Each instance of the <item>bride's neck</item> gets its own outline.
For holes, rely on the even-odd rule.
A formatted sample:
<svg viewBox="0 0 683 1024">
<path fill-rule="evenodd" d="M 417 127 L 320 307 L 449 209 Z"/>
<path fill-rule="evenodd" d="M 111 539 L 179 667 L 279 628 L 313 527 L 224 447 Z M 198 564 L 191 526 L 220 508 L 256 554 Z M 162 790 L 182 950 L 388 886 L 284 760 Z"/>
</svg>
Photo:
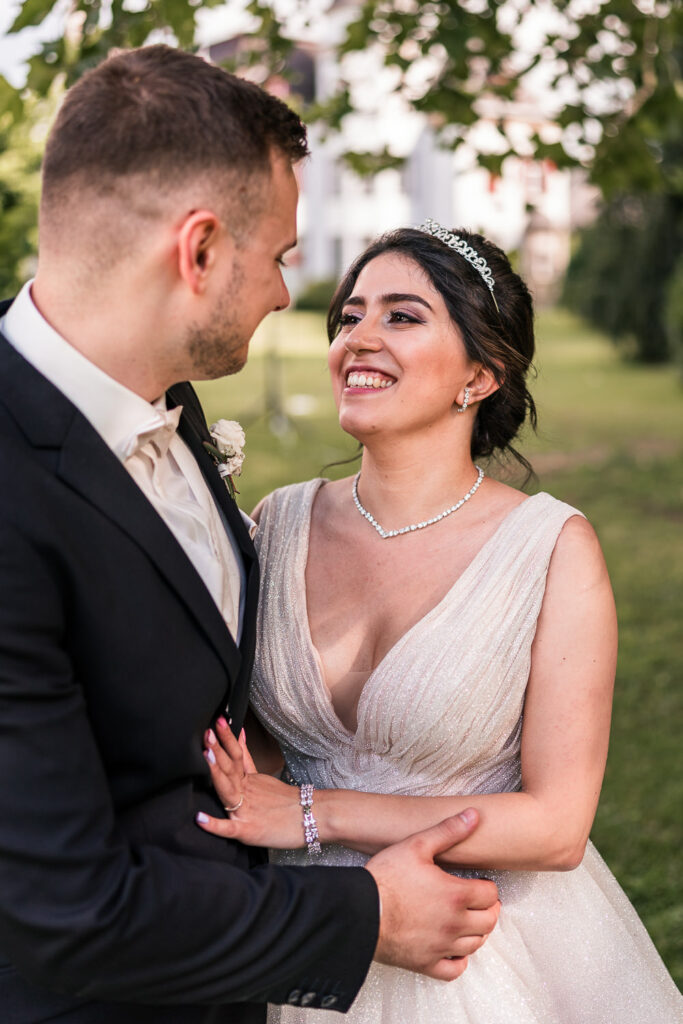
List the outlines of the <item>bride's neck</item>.
<svg viewBox="0 0 683 1024">
<path fill-rule="evenodd" d="M 379 450 L 372 446 L 364 448 L 358 490 L 360 500 L 365 508 L 387 529 L 395 529 L 436 515 L 457 501 L 469 490 L 476 481 L 477 473 L 469 453 L 455 451 L 449 446 L 429 449 L 404 447 L 397 445 Z"/>
</svg>

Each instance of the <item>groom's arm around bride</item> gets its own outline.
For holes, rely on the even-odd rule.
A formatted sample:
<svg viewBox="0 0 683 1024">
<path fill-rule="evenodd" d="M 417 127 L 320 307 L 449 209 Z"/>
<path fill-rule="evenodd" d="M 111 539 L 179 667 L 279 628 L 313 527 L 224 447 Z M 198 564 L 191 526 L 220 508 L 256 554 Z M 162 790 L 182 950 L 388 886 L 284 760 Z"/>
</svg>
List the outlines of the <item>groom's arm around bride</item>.
<svg viewBox="0 0 683 1024">
<path fill-rule="evenodd" d="M 253 331 L 265 314 L 288 303 L 279 262 L 295 241 L 297 188 L 291 166 L 306 152 L 305 129 L 287 108 L 255 87 L 176 50 L 156 47 L 113 57 L 70 90 L 49 141 L 44 168 L 39 265 L 35 281 L 0 309 L 0 1004 L 8 1024 L 54 1020 L 64 1024 L 210 1024 L 262 1021 L 266 1000 L 345 1010 L 351 1004 L 373 957 L 442 977 L 458 977 L 465 961 L 495 924 L 498 906 L 492 883 L 452 879 L 433 865 L 433 856 L 465 836 L 476 824 L 457 818 L 380 854 L 366 869 L 270 868 L 261 854 L 208 835 L 193 823 L 199 809 L 222 815 L 201 750 L 204 731 L 227 704 L 236 730 L 245 716 L 254 644 L 258 567 L 249 535 L 205 449 L 202 413 L 187 380 L 212 378 L 241 369 Z"/>
</svg>

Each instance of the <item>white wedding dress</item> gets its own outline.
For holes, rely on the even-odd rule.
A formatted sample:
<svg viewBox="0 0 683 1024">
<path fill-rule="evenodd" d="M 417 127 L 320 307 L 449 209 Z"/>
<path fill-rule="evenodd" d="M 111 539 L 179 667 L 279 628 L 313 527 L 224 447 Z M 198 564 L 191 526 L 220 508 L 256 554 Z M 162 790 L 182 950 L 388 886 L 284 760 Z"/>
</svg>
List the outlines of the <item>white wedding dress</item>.
<svg viewBox="0 0 683 1024">
<path fill-rule="evenodd" d="M 293 778 L 320 788 L 346 788 L 379 793 L 422 795 L 471 794 L 519 790 L 521 718 L 533 640 L 550 557 L 563 523 L 577 511 L 542 492 L 524 501 L 511 512 L 443 599 L 396 643 L 367 680 L 358 707 L 358 731 L 353 735 L 336 717 L 309 632 L 305 587 L 311 507 L 321 479 L 277 490 L 265 502 L 256 539 L 263 569 L 253 700 L 254 711 L 280 743 Z M 459 980 L 447 984 L 375 963 L 345 1020 L 349 1024 L 670 1024 L 683 1021 L 683 1001 L 632 906 L 591 843 L 580 866 L 571 872 L 484 872 L 498 884 L 503 909 L 497 927 Z M 269 1024 L 333 1024 L 329 1011 L 284 1006 L 269 1008 Z M 322 862 L 332 865 L 363 864 L 368 858 L 341 846 L 323 846 Z M 306 851 L 279 851 L 273 858 L 288 864 L 307 864 Z"/>
</svg>

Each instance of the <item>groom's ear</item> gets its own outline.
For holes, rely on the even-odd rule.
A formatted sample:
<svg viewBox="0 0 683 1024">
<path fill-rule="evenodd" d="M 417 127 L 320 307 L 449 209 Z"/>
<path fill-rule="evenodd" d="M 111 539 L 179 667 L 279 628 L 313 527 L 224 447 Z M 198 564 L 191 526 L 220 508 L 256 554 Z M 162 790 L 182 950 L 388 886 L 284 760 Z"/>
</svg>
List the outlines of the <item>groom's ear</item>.
<svg viewBox="0 0 683 1024">
<path fill-rule="evenodd" d="M 203 294 L 206 290 L 211 273 L 215 266 L 218 258 L 218 245 L 222 229 L 220 219 L 209 209 L 193 210 L 184 220 L 178 232 L 178 273 L 195 295 Z"/>
</svg>

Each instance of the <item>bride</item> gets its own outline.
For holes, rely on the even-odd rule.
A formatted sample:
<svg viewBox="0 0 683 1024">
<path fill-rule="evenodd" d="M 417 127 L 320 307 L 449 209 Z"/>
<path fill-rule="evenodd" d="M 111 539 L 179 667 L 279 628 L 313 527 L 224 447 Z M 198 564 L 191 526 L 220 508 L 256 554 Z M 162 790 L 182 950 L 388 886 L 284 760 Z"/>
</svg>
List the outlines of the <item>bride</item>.
<svg viewBox="0 0 683 1024">
<path fill-rule="evenodd" d="M 525 380 L 533 354 L 533 313 L 529 293 L 500 250 L 477 234 L 448 232 L 429 220 L 421 229 L 400 229 L 371 244 L 345 275 L 331 304 L 329 366 L 341 427 L 363 444 L 361 471 L 356 477 L 333 482 L 318 479 L 280 489 L 260 503 L 256 538 L 264 571 L 252 708 L 282 751 L 290 785 L 255 767 L 243 735 L 237 743 L 223 719 L 206 738 L 214 783 L 231 818 L 202 826 L 216 834 L 275 848 L 274 857 L 289 864 L 362 864 L 376 851 L 471 805 L 480 813 L 479 829 L 441 859 L 448 870 L 494 878 L 503 904 L 498 925 L 459 980 L 448 984 L 375 963 L 346 1019 L 352 1024 L 662 1024 L 683 1021 L 683 1002 L 637 916 L 589 839 L 606 761 L 616 650 L 616 622 L 611 588 L 596 535 L 580 512 L 544 493 L 529 497 L 484 475 L 475 460 L 507 452 L 521 425 L 536 414 Z M 270 1022 L 330 1024 L 326 1011 L 272 1006 Z"/>
</svg>

